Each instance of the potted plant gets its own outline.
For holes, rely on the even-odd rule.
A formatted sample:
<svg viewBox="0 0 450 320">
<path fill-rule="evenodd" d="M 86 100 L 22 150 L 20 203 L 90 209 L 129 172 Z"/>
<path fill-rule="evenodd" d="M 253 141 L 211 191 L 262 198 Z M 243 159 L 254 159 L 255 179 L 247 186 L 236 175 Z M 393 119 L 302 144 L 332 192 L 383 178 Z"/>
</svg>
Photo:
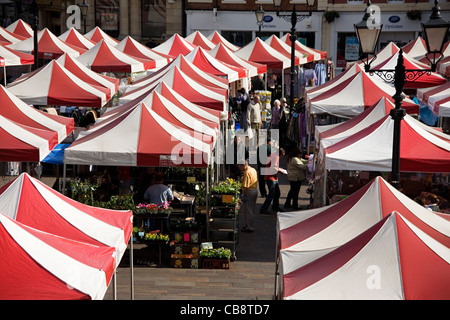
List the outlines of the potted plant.
<svg viewBox="0 0 450 320">
<path fill-rule="evenodd" d="M 333 22 L 335 19 L 340 17 L 339 13 L 337 11 L 331 10 L 333 11 L 326 11 L 324 12 L 324 16 L 325 20 L 329 23 Z"/>
<path fill-rule="evenodd" d="M 419 10 L 410 10 L 408 11 L 407 12 L 407 17 L 411 20 L 421 20 L 421 11 Z"/>
<path fill-rule="evenodd" d="M 200 256 L 202 259 L 202 264 L 203 268 L 212 269 L 229 269 L 230 265 L 231 249 L 221 247 L 216 249 L 206 249 L 202 248 L 200 252 Z"/>
</svg>

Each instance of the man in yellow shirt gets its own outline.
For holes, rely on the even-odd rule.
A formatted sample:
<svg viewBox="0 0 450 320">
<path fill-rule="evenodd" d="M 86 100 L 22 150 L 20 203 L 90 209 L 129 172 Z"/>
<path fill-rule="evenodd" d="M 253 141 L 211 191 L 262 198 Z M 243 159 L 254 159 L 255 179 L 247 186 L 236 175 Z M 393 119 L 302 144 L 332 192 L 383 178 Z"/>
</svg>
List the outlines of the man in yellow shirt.
<svg viewBox="0 0 450 320">
<path fill-rule="evenodd" d="M 239 169 L 244 172 L 241 181 L 242 193 L 241 202 L 242 200 L 241 209 L 241 213 L 245 215 L 246 225 L 242 230 L 244 232 L 254 232 L 254 213 L 256 205 L 257 197 L 258 193 L 257 188 L 258 183 L 257 172 L 255 169 L 248 165 L 248 161 L 244 161 L 238 164 Z"/>
</svg>

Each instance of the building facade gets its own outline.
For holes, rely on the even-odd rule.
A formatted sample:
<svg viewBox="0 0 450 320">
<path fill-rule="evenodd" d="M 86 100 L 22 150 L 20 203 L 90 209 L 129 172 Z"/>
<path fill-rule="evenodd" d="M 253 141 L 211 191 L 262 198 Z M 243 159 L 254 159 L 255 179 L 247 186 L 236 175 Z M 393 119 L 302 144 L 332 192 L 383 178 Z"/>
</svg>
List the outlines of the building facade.
<svg viewBox="0 0 450 320">
<path fill-rule="evenodd" d="M 358 55 L 358 49 L 356 35 L 354 31 L 354 24 L 358 23 L 363 18 L 363 11 L 367 6 L 366 1 L 352 0 L 326 0 L 319 3 L 319 8 L 325 11 L 324 12 L 321 49 L 326 51 L 333 60 L 337 68 L 345 67 L 347 61 L 357 60 Z M 431 10 L 434 5 L 434 1 L 428 0 L 375 0 L 371 3 L 379 8 L 378 14 L 383 27 L 378 46 L 380 50 L 391 41 L 395 43 L 399 46 L 403 46 L 422 34 L 421 23 L 428 21 L 431 14 Z M 445 20 L 450 21 L 450 3 L 441 0 L 439 4 L 442 16 Z M 339 16 L 332 21 L 327 21 L 325 17 L 330 16 L 337 12 Z"/>
<path fill-rule="evenodd" d="M 98 26 L 114 37 L 121 39 L 128 35 L 150 46 L 158 45 L 175 33 L 186 36 L 197 30 L 207 35 L 216 30 L 235 45 L 244 46 L 257 36 L 264 39 L 274 34 L 280 37 L 291 30 L 290 13 L 294 5 L 300 17 L 296 29 L 297 38 L 310 47 L 326 51 L 338 69 L 346 66 L 347 61 L 358 60 L 358 48 L 353 25 L 361 20 L 366 6 L 366 0 L 317 0 L 309 17 L 305 0 L 283 0 L 280 9 L 275 8 L 272 0 L 85 0 L 89 7 L 86 19 L 86 31 Z M 379 8 L 378 14 L 383 25 L 383 31 L 380 38 L 379 49 L 391 41 L 401 46 L 421 35 L 421 23 L 428 20 L 435 0 L 373 0 L 372 4 Z M 39 25 L 41 30 L 45 26 L 58 35 L 67 30 L 67 20 L 71 15 L 70 6 L 82 3 L 83 0 L 55 0 L 52 6 L 48 6 L 50 0 L 37 0 L 39 7 Z M 33 15 L 31 7 L 33 0 L 22 0 L 1 6 L 3 17 L 13 15 L 12 22 L 19 17 L 32 25 Z M 450 21 L 450 1 L 440 0 L 439 4 L 443 18 Z M 263 24 L 258 27 L 255 12 L 261 6 L 265 12 Z M 84 32 L 82 23 L 80 31 Z"/>
</svg>

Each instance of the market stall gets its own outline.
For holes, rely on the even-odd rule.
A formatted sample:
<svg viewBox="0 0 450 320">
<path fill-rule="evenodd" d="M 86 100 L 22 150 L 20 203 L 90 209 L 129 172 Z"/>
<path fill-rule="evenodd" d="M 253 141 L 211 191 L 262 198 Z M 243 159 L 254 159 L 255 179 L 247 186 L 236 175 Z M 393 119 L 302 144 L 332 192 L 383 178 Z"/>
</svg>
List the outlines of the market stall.
<svg viewBox="0 0 450 320">
<path fill-rule="evenodd" d="M 26 251 L 34 257 L 46 270 L 47 277 L 39 278 L 39 283 L 35 283 L 35 278 L 31 281 L 25 281 L 21 289 L 23 297 L 29 297 L 42 298 L 42 296 L 35 296 L 35 292 L 43 292 L 64 294 L 69 299 L 80 298 L 87 294 L 92 299 L 102 299 L 114 273 L 125 251 L 132 232 L 132 211 L 107 210 L 86 205 L 66 197 L 39 181 L 24 173 L 0 189 L 0 212 L 10 219 L 37 233 L 45 233 L 52 241 L 54 246 L 59 238 L 66 246 L 58 246 L 62 252 L 74 258 L 78 255 L 78 260 L 92 267 L 97 263 L 102 263 L 104 268 L 90 269 L 76 264 L 74 260 L 69 260 L 61 255 L 56 255 L 41 247 L 41 250 L 32 250 L 28 242 Z M 60 290 L 67 285 L 54 287 L 54 276 L 58 277 L 63 275 L 63 270 L 71 270 L 70 273 L 59 279 L 73 286 L 76 290 L 70 290 L 72 294 Z M 34 263 L 24 264 L 30 258 L 22 253 L 15 262 L 21 263 L 22 268 L 27 265 L 30 271 L 36 272 Z M 28 280 L 28 276 L 24 273 L 13 278 Z M 17 272 L 16 268 L 9 267 L 4 269 Z M 42 286 L 42 279 L 45 279 L 48 286 Z M 33 290 L 24 290 L 24 288 L 36 288 Z M 95 285 L 89 290 L 85 287 Z M 32 245 L 41 245 L 38 241 Z M 11 283 L 16 288 L 18 283 Z M 79 270 L 75 275 L 73 270 Z M 96 274 L 97 280 L 92 277 Z M 102 276 L 103 280 L 99 281 Z"/>
<path fill-rule="evenodd" d="M 76 29 L 72 27 L 58 37 L 60 39 L 66 43 L 70 44 L 77 47 L 84 48 L 82 49 L 88 50 L 95 46 L 95 43 L 84 36 Z"/>
<path fill-rule="evenodd" d="M 119 104 L 124 104 L 133 101 L 139 102 L 144 98 L 149 95 L 156 86 L 163 81 L 170 87 L 187 99 L 193 103 L 219 111 L 227 111 L 227 90 L 223 89 L 205 86 L 195 81 L 184 73 L 180 68 L 175 65 L 166 72 L 162 74 L 157 75 L 161 77 L 153 77 L 145 80 L 149 80 L 152 82 L 147 82 L 145 86 L 140 86 L 135 89 L 132 87 L 125 92 L 119 99 Z"/>
<path fill-rule="evenodd" d="M 0 143 L 0 161 L 27 162 L 39 162 L 44 159 L 58 142 L 58 134 L 52 130 L 38 129 L 34 127 L 30 127 L 13 121 L 0 115 L 0 132 L 1 136 Z"/>
<path fill-rule="evenodd" d="M 265 40 L 266 43 L 280 53 L 284 55 L 289 58 L 291 58 L 291 46 L 290 46 L 275 35 L 271 35 L 268 39 Z M 299 62 L 295 61 L 295 65 L 302 65 L 308 63 L 307 54 L 295 50 L 294 54 L 295 52 L 296 61 L 298 57 L 298 61 Z"/>
<path fill-rule="evenodd" d="M 448 288 L 450 282 L 449 263 L 450 249 L 443 244 L 429 237 L 425 234 L 399 213 L 393 212 L 389 216 L 358 236 L 327 254 L 303 267 L 290 272 L 284 276 L 283 299 L 343 299 L 376 300 L 382 299 L 421 300 L 450 299 Z"/>
<path fill-rule="evenodd" d="M 196 46 L 198 46 L 208 51 L 214 48 L 215 44 L 209 39 L 199 31 L 194 31 L 189 35 L 185 37 L 186 40 Z"/>
<path fill-rule="evenodd" d="M 379 172 L 390 172 L 392 163 L 393 121 L 389 114 L 363 130 L 324 149 L 323 158 L 317 159 L 316 168 L 316 183 L 314 191 L 315 202 L 325 204 L 331 195 L 327 195 L 327 175 L 330 170 L 349 170 Z M 449 136 L 416 120 L 406 114 L 401 123 L 400 160 L 400 172 L 413 172 L 448 173 L 450 166 L 450 140 Z M 406 189 L 410 186 L 406 181 L 402 187 Z"/>
<path fill-rule="evenodd" d="M 119 41 L 113 38 L 103 31 L 100 27 L 96 26 L 93 29 L 84 35 L 84 36 L 95 44 L 103 40 L 109 44 L 113 46 L 114 46 L 119 43 Z"/>
<path fill-rule="evenodd" d="M 91 85 L 98 87 L 104 87 L 110 90 L 111 98 L 115 95 L 119 87 L 119 79 L 112 77 L 103 75 L 95 72 L 90 69 L 82 64 L 76 59 L 67 54 L 64 54 L 56 60 L 59 64 L 68 70 L 77 77 L 81 80 Z"/>
<path fill-rule="evenodd" d="M 235 55 L 233 51 L 229 49 L 223 44 L 219 42 L 213 49 L 208 52 L 211 56 L 230 65 L 233 65 L 237 67 L 242 67 L 247 69 L 250 77 L 254 77 L 260 74 L 263 74 L 267 72 L 267 66 L 262 64 L 257 63 L 245 60 Z"/>
<path fill-rule="evenodd" d="M 201 47 L 197 47 L 188 54 L 185 55 L 186 60 L 190 62 L 205 72 L 221 77 L 228 79 L 228 83 L 232 83 L 240 79 L 244 79 L 248 77 L 248 70 L 242 67 L 230 65 L 217 59 L 212 56 Z"/>
<path fill-rule="evenodd" d="M 74 57 L 77 57 L 86 52 L 86 49 L 80 48 L 70 44 L 66 43 L 60 39 L 46 28 L 38 32 L 38 59 L 53 59 L 57 58 L 66 52 Z M 34 49 L 34 38 L 32 37 L 19 42 L 7 46 L 12 49 L 30 54 L 32 54 Z"/>
<path fill-rule="evenodd" d="M 13 33 L 9 31 L 2 27 L 0 27 L 0 45 L 9 45 L 15 43 L 17 43 L 26 39 L 28 39 L 27 38 Z"/>
<path fill-rule="evenodd" d="M 153 61 L 153 64 L 150 69 L 159 68 L 167 64 L 174 59 L 170 56 L 161 54 L 156 52 L 135 40 L 129 36 L 127 36 L 119 43 L 114 47 L 119 50 L 131 56 L 142 59 Z"/>
<path fill-rule="evenodd" d="M 191 43 L 184 38 L 179 35 L 180 34 L 175 33 L 168 39 L 159 45 L 153 48 L 153 50 L 159 53 L 176 57 L 181 54 L 181 55 L 185 55 L 194 50 L 197 46 Z"/>
<path fill-rule="evenodd" d="M 103 107 L 112 97 L 110 89 L 100 86 L 92 85 L 83 81 L 61 65 L 58 61 L 53 60 L 44 66 L 15 80 L 7 86 L 8 90 L 17 97 L 29 104 L 43 106 L 47 105 L 52 106 L 83 106 L 97 108 Z"/>
<path fill-rule="evenodd" d="M 314 56 L 313 57 L 312 61 L 317 61 L 322 60 L 327 58 L 327 52 L 308 47 L 300 42 L 300 41 L 296 40 L 295 45 L 296 50 L 300 52 L 301 53 L 306 53 L 308 56 L 308 62 L 310 62 L 310 56 Z M 285 42 L 290 46 L 291 46 L 291 42 L 290 37 L 291 37 L 290 33 L 285 33 L 281 38 L 281 40 Z"/>
<path fill-rule="evenodd" d="M 103 246 L 94 246 L 89 243 L 84 243 L 35 229 L 15 221 L 0 213 L 0 235 L 3 240 L 0 249 L 2 257 L 0 264 L 3 271 L 0 277 L 0 285 L 3 289 L 0 293 L 1 300 L 37 300 L 41 299 L 56 300 L 83 300 L 88 299 L 99 300 L 103 299 L 111 279 L 116 262 L 114 248 Z"/>
<path fill-rule="evenodd" d="M 131 56 L 119 50 L 104 40 L 100 40 L 96 45 L 77 58 L 78 61 L 92 70 L 96 72 L 128 73 L 141 72 L 152 68 L 154 65 L 153 61 L 147 59 L 143 59 Z"/>
<path fill-rule="evenodd" d="M 7 30 L 15 34 L 17 34 L 26 38 L 29 38 L 33 36 L 33 30 L 30 25 L 25 22 L 21 19 L 19 19 L 14 22 L 5 28 Z"/>
<path fill-rule="evenodd" d="M 25 103 L 20 99 L 15 96 L 7 89 L 0 85 L 0 115 L 13 121 L 29 127 L 32 127 L 43 130 L 49 130 L 55 132 L 57 135 L 57 143 L 62 142 L 74 129 L 74 120 L 66 117 L 53 115 L 39 110 Z"/>
<path fill-rule="evenodd" d="M 220 43 L 224 45 L 226 47 L 233 52 L 234 52 L 240 49 L 240 47 L 233 44 L 223 37 L 219 32 L 215 31 L 208 36 L 208 39 L 216 45 L 218 45 Z"/>
<path fill-rule="evenodd" d="M 415 226 L 419 230 L 435 241 L 446 247 L 450 245 L 449 221 L 441 217 L 394 188 L 381 177 L 377 177 L 371 181 L 368 181 L 362 188 L 337 203 L 319 208 L 300 212 L 296 211 L 278 213 L 277 223 L 278 243 L 279 252 L 277 269 L 280 275 L 276 290 L 277 297 L 285 299 L 289 297 L 288 290 L 283 286 L 293 286 L 297 280 L 292 279 L 292 273 L 320 260 L 334 250 L 344 245 L 388 216 L 394 211 L 398 212 Z M 348 285 L 352 285 L 350 279 Z M 324 298 L 327 293 L 323 293 Z"/>
</svg>

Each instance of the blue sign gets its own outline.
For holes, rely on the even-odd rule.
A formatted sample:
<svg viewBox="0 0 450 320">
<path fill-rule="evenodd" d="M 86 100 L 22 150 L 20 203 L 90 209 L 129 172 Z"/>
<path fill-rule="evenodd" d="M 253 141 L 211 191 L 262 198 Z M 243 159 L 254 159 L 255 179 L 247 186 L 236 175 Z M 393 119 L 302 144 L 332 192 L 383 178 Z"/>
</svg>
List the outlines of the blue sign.
<svg viewBox="0 0 450 320">
<path fill-rule="evenodd" d="M 396 23 L 400 21 L 400 17 L 396 15 L 392 15 L 394 16 L 391 16 L 387 19 L 392 23 Z"/>
<path fill-rule="evenodd" d="M 265 17 L 264 15 L 263 21 L 267 23 L 271 22 L 273 21 L 273 17 L 268 15 L 266 15 Z"/>
</svg>

